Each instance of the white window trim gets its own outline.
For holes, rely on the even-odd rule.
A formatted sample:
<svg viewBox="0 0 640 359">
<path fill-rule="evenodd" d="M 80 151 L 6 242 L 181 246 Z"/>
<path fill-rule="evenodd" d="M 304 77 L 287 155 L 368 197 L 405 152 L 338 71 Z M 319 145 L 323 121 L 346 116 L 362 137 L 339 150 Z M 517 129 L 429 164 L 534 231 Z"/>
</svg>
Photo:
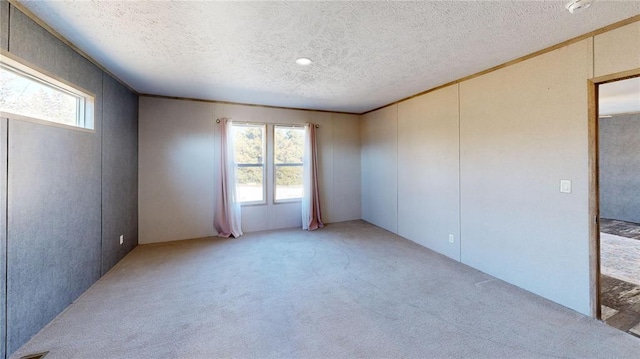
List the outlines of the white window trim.
<svg viewBox="0 0 640 359">
<path fill-rule="evenodd" d="M 84 99 L 81 109 L 78 109 L 81 114 L 77 125 L 70 125 L 39 118 L 31 117 L 4 111 L 0 112 L 0 117 L 37 123 L 39 124 L 69 129 L 78 130 L 85 132 L 95 132 L 95 94 L 94 94 L 55 75 L 16 56 L 5 50 L 0 49 L 0 62 L 16 70 L 45 84 Z"/>
</svg>

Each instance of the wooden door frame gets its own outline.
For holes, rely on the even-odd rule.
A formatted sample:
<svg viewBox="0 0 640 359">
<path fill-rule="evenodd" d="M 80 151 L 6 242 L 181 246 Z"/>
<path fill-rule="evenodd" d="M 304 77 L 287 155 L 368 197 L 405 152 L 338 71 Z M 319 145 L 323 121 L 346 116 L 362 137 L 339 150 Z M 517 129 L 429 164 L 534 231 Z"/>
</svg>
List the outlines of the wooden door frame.
<svg viewBox="0 0 640 359">
<path fill-rule="evenodd" d="M 588 91 L 588 120 L 589 152 L 589 207 L 590 271 L 591 308 L 592 316 L 597 319 L 601 319 L 600 294 L 600 246 L 599 205 L 599 169 L 598 158 L 599 154 L 598 139 L 599 120 L 598 115 L 599 85 L 631 78 L 640 77 L 640 68 L 636 69 L 593 78 L 587 81 Z"/>
</svg>

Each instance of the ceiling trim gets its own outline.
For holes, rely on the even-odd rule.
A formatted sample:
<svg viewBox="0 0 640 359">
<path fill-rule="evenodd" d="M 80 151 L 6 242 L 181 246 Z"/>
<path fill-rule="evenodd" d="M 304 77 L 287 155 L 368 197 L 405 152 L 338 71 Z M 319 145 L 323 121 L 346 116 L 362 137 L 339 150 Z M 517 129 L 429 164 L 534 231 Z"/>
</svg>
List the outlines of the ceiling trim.
<svg viewBox="0 0 640 359">
<path fill-rule="evenodd" d="M 609 25 L 595 30 L 543 49 L 510 61 L 465 77 L 444 84 L 404 98 L 396 101 L 362 113 L 359 115 L 364 115 L 384 108 L 390 106 L 395 105 L 413 98 L 453 85 L 478 77 L 521 62 L 572 44 L 621 27 L 640 21 L 640 14 L 632 17 Z"/>
<path fill-rule="evenodd" d="M 212 100 L 193 98 L 179 97 L 159 95 L 150 94 L 146 94 L 140 93 L 139 96 L 155 98 L 178 100 L 201 102 L 212 103 L 235 105 L 239 105 L 246 106 L 267 108 L 276 109 L 291 110 L 304 111 L 326 113 L 340 114 L 351 115 L 361 115 L 360 113 L 348 112 L 334 111 L 313 109 L 290 107 L 277 106 L 254 104 L 247 103 L 235 102 Z"/>
<path fill-rule="evenodd" d="M 20 11 L 37 24 L 42 27 L 52 35 L 83 57 L 104 72 L 113 78 L 132 92 L 138 95 L 140 94 L 128 84 L 108 70 L 102 65 L 63 36 L 55 30 L 29 10 L 17 0 L 8 0 L 9 4 Z"/>
</svg>

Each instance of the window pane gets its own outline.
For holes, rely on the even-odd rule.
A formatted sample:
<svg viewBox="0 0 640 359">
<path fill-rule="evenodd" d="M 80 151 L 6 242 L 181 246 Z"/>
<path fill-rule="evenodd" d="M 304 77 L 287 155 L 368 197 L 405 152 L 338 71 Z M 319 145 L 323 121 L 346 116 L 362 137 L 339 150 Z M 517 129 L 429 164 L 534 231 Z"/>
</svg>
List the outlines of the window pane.
<svg viewBox="0 0 640 359">
<path fill-rule="evenodd" d="M 276 177 L 276 182 L 275 197 L 276 201 L 281 200 L 297 199 L 302 198 L 303 190 L 303 184 L 302 180 L 303 174 L 303 166 L 301 165 L 291 166 L 275 165 Z"/>
<path fill-rule="evenodd" d="M 260 166 L 258 167 L 238 167 L 236 173 L 236 189 L 239 202 L 260 202 L 264 201 L 263 180 L 264 176 L 263 175 L 264 167 Z"/>
<path fill-rule="evenodd" d="M 234 144 L 235 152 L 235 161 L 239 164 L 263 164 L 264 156 L 264 125 L 233 125 Z"/>
<path fill-rule="evenodd" d="M 283 126 L 275 126 L 274 131 L 274 139 L 275 189 L 275 199 L 276 201 L 302 198 L 303 189 L 302 185 L 304 146 L 304 128 Z"/>
<path fill-rule="evenodd" d="M 276 126 L 274 133 L 275 140 L 274 143 L 274 164 L 287 163 L 297 163 L 301 164 L 303 162 L 304 140 L 304 128 L 297 128 L 281 126 Z"/>
<path fill-rule="evenodd" d="M 239 202 L 265 202 L 264 193 L 264 167 L 265 137 L 265 125 L 256 125 L 234 124 L 232 128 L 233 132 L 234 149 L 235 161 L 237 165 L 236 178 L 236 185 L 237 195 Z"/>
<path fill-rule="evenodd" d="M 78 126 L 79 110 L 83 99 L 78 96 L 43 82 L 3 64 L 0 68 L 0 111 L 28 117 L 50 121 L 74 126 Z"/>
</svg>

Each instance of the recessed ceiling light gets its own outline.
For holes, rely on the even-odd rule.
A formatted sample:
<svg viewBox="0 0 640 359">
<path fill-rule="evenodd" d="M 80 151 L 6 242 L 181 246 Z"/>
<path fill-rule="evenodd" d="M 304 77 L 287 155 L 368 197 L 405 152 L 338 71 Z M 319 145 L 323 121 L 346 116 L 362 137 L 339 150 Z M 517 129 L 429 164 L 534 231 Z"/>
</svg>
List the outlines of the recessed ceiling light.
<svg viewBox="0 0 640 359">
<path fill-rule="evenodd" d="M 300 58 L 296 59 L 296 63 L 299 65 L 303 66 L 307 66 L 311 64 L 312 62 L 312 60 L 311 59 L 302 57 L 303 58 Z"/>
<path fill-rule="evenodd" d="M 593 0 L 573 0 L 571 1 L 565 5 L 565 8 L 572 14 L 582 11 L 588 8 L 592 5 Z"/>
</svg>

